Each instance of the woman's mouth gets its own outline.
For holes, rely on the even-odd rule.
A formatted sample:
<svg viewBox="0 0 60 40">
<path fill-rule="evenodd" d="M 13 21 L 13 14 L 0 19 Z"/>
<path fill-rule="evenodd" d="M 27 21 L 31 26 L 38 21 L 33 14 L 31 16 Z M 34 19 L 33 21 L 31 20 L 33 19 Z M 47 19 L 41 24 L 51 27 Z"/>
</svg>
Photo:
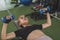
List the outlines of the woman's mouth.
<svg viewBox="0 0 60 40">
<path fill-rule="evenodd" d="M 26 18 L 23 19 L 26 20 Z"/>
</svg>

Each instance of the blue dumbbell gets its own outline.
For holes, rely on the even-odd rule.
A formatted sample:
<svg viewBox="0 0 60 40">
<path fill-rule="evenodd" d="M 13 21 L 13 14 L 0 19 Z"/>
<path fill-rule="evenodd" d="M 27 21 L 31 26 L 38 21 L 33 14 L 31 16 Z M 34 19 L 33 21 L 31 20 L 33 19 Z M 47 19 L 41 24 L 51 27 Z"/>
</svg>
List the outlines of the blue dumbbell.
<svg viewBox="0 0 60 40">
<path fill-rule="evenodd" d="M 40 9 L 39 12 L 41 14 L 45 14 L 43 13 L 50 12 L 51 11 L 51 7 L 49 6 L 45 7 L 48 9 L 46 10 L 44 10 Z"/>
<path fill-rule="evenodd" d="M 5 17 L 1 17 L 3 18 L 1 19 L 3 23 L 8 23 L 16 17 L 13 15 L 11 15 L 11 19 L 7 19 L 5 15 Z"/>
<path fill-rule="evenodd" d="M 41 9 L 39 11 L 40 14 L 44 14 L 46 11 Z"/>
<path fill-rule="evenodd" d="M 14 15 L 11 15 L 11 18 L 12 20 L 16 18 L 15 17 Z"/>
<path fill-rule="evenodd" d="M 47 12 L 50 12 L 51 11 L 51 7 L 49 6 L 47 6 Z"/>
</svg>

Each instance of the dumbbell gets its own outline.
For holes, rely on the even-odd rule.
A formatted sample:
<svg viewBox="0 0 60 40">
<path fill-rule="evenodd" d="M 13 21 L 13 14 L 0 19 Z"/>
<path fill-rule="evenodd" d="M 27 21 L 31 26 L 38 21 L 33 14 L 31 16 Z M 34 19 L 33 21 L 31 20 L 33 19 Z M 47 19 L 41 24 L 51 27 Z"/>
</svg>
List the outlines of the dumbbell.
<svg viewBox="0 0 60 40">
<path fill-rule="evenodd" d="M 51 11 L 51 7 L 49 6 L 47 6 L 46 9 L 40 9 L 39 12 L 41 14 L 45 14 L 43 13 L 50 12 Z"/>
<path fill-rule="evenodd" d="M 10 21 L 15 19 L 15 16 L 13 15 L 9 16 L 8 15 L 8 19 L 7 16 L 1 18 L 2 22 L 5 23 L 9 23 Z"/>
</svg>

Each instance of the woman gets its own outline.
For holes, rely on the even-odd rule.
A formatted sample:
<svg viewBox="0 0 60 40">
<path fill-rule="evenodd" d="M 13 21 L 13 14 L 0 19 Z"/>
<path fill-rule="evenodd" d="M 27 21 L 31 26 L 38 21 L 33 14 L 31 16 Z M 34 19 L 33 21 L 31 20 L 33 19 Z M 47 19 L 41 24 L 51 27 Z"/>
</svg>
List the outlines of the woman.
<svg viewBox="0 0 60 40">
<path fill-rule="evenodd" d="M 8 33 L 7 35 L 6 31 L 8 26 L 8 23 L 3 23 L 3 26 L 1 34 L 1 39 L 3 40 L 12 39 L 10 38 L 20 37 L 24 39 L 25 40 L 53 40 L 51 38 L 46 35 L 42 32 L 42 29 L 44 29 L 51 26 L 51 22 L 50 15 L 47 11 L 46 16 L 47 14 L 47 22 L 43 24 L 38 25 L 38 24 L 33 25 L 29 25 L 29 23 L 27 22 L 29 22 L 27 17 L 26 17 L 23 15 L 18 18 L 18 22 L 19 26 L 23 27 L 23 28 L 18 30 L 14 32 Z M 10 17 L 9 16 L 5 17 L 9 19 Z"/>
</svg>

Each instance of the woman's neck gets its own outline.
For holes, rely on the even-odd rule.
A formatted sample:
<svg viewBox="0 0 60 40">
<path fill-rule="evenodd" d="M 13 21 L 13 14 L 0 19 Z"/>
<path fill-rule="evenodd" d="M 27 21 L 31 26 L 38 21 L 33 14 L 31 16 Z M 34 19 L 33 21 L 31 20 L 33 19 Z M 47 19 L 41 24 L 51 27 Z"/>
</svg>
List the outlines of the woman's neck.
<svg viewBox="0 0 60 40">
<path fill-rule="evenodd" d="M 26 25 L 21 25 L 24 27 L 31 26 L 28 24 L 24 24 Z"/>
</svg>

